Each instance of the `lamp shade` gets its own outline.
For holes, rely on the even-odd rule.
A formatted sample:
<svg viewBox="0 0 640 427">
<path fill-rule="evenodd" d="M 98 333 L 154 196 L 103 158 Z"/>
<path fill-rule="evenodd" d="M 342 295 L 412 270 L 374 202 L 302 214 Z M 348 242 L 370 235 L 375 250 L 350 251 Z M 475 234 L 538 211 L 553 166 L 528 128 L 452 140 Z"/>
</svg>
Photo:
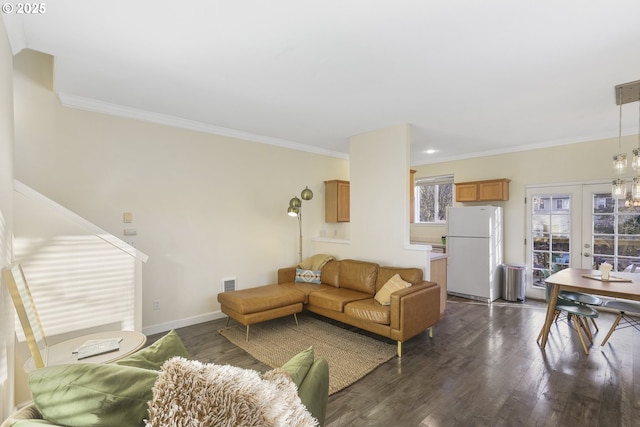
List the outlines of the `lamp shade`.
<svg viewBox="0 0 640 427">
<path fill-rule="evenodd" d="M 301 192 L 301 196 L 303 200 L 311 200 L 313 197 L 313 193 L 308 187 L 304 187 L 306 188 Z"/>
<path fill-rule="evenodd" d="M 287 210 L 288 215 L 293 217 L 298 216 L 299 210 L 298 208 L 292 207 L 290 206 Z"/>
<path fill-rule="evenodd" d="M 299 198 L 295 197 L 291 199 L 289 203 L 289 206 L 293 208 L 299 208 L 302 206 L 302 202 Z"/>
</svg>

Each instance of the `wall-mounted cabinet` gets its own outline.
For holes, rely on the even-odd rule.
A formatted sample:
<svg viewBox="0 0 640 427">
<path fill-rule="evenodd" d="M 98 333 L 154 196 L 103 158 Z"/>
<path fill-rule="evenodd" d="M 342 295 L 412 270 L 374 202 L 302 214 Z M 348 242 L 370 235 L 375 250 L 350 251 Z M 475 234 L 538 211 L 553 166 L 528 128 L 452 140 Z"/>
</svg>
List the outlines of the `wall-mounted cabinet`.
<svg viewBox="0 0 640 427">
<path fill-rule="evenodd" d="M 488 180 L 468 182 L 456 183 L 456 202 L 462 202 L 489 201 L 507 201 L 509 198 L 509 179 L 504 178 L 502 179 Z"/>
<path fill-rule="evenodd" d="M 325 181 L 325 222 L 350 222 L 350 181 L 335 180 Z"/>
</svg>

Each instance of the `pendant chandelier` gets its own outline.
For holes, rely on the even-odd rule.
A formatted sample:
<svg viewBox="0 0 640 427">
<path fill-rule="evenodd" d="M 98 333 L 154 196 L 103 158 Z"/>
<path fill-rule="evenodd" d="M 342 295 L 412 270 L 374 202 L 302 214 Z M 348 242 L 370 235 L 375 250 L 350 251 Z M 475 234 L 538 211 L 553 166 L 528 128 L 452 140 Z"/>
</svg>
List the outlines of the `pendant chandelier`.
<svg viewBox="0 0 640 427">
<path fill-rule="evenodd" d="M 640 102 L 638 102 L 639 111 L 638 147 L 633 150 L 633 157 L 631 163 L 632 168 L 636 171 L 636 176 L 632 179 L 631 192 L 627 194 L 626 180 L 621 176 L 626 173 L 627 165 L 627 154 L 622 152 L 622 104 L 632 102 L 640 101 L 640 81 L 637 81 L 616 86 L 616 102 L 619 106 L 618 154 L 613 156 L 613 165 L 614 173 L 620 176 L 612 181 L 612 197 L 621 200 L 625 200 L 625 206 L 636 206 L 640 205 Z"/>
<path fill-rule="evenodd" d="M 635 199 L 632 197 L 632 193 L 628 193 L 626 196 L 624 205 L 626 206 L 624 207 L 640 207 L 640 199 Z M 636 179 L 635 177 L 634 180 Z"/>
<path fill-rule="evenodd" d="M 622 96 L 622 89 L 620 86 L 618 93 L 617 99 L 620 100 L 619 105 L 619 124 L 618 147 L 618 154 L 613 156 L 613 165 L 614 173 L 618 175 L 624 174 L 626 172 L 627 162 L 627 154 L 622 152 L 621 144 L 622 130 L 622 104 L 621 100 Z"/>
</svg>

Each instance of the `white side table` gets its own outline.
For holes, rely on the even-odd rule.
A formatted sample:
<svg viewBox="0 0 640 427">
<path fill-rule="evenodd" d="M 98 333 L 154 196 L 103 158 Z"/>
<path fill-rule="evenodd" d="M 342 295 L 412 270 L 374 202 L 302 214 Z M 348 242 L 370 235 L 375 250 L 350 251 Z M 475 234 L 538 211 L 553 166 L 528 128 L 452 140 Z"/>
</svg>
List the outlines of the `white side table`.
<svg viewBox="0 0 640 427">
<path fill-rule="evenodd" d="M 144 334 L 134 331 L 110 331 L 108 332 L 102 332 L 86 335 L 74 338 L 48 347 L 46 366 L 79 363 L 83 363 L 102 364 L 116 361 L 129 355 L 142 348 L 146 342 L 147 338 Z M 113 339 L 115 338 L 122 338 L 119 350 L 85 358 L 79 361 L 77 355 L 74 351 L 88 340 L 96 340 Z M 35 364 L 33 358 L 29 358 L 25 363 L 24 368 L 27 373 L 35 369 Z"/>
</svg>

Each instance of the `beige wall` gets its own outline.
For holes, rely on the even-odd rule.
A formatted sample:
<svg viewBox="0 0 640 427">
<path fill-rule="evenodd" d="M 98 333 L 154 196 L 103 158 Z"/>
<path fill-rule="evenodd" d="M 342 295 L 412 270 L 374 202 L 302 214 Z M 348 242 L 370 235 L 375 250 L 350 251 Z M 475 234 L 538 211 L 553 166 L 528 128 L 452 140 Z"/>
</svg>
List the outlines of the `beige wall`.
<svg viewBox="0 0 640 427">
<path fill-rule="evenodd" d="M 16 113 L 16 178 L 100 227 L 124 239 L 123 228 L 136 228 L 135 245 L 150 257 L 143 267 L 143 326 L 147 332 L 165 330 L 181 322 L 194 323 L 220 315 L 216 298 L 223 278 L 236 277 L 239 288 L 247 288 L 275 281 L 277 268 L 295 264 L 298 253 L 298 223 L 286 214 L 289 200 L 307 186 L 315 192 L 314 198 L 304 204 L 304 256 L 311 255 L 311 238 L 324 228 L 324 180 L 348 177 L 348 164 L 346 160 L 230 138 L 62 107 L 51 89 L 52 59 L 45 55 L 24 51 L 15 56 Z M 133 212 L 133 224 L 122 224 L 122 212 Z M 160 310 L 153 310 L 153 300 L 160 300 Z"/>
<path fill-rule="evenodd" d="M 611 157 L 618 151 L 617 138 L 541 149 L 430 165 L 412 166 L 417 170 L 416 177 L 421 177 L 448 174 L 453 174 L 456 182 L 501 178 L 510 178 L 510 200 L 505 202 L 490 202 L 504 208 L 505 263 L 520 264 L 525 263 L 525 247 L 524 243 L 526 219 L 524 200 L 527 185 L 593 182 L 601 181 L 609 182 L 614 178 L 611 165 Z M 428 238 L 437 239 L 446 234 L 446 226 L 423 226 L 413 224 L 410 229 L 413 238 Z M 631 150 L 637 146 L 637 136 L 623 137 L 623 151 L 631 154 Z"/>
<path fill-rule="evenodd" d="M 12 57 L 7 38 L 3 20 L 0 18 L 0 269 L 7 267 L 11 264 L 12 253 L 13 205 L 12 201 L 13 191 L 13 119 L 14 115 L 13 108 Z M 13 375 L 14 323 L 14 308 L 4 284 L 0 284 L 0 419 L 4 419 L 12 412 L 14 398 Z"/>
<path fill-rule="evenodd" d="M 419 267 L 425 271 L 425 277 L 429 278 L 430 270 L 428 254 L 424 248 L 409 246 L 409 159 L 411 128 L 409 124 L 402 124 L 351 136 L 350 141 L 350 172 L 351 220 L 350 237 L 348 243 L 336 243 L 321 241 L 315 241 L 316 252 L 322 253 L 337 254 L 341 258 L 354 258 L 372 261 L 387 265 Z"/>
</svg>

